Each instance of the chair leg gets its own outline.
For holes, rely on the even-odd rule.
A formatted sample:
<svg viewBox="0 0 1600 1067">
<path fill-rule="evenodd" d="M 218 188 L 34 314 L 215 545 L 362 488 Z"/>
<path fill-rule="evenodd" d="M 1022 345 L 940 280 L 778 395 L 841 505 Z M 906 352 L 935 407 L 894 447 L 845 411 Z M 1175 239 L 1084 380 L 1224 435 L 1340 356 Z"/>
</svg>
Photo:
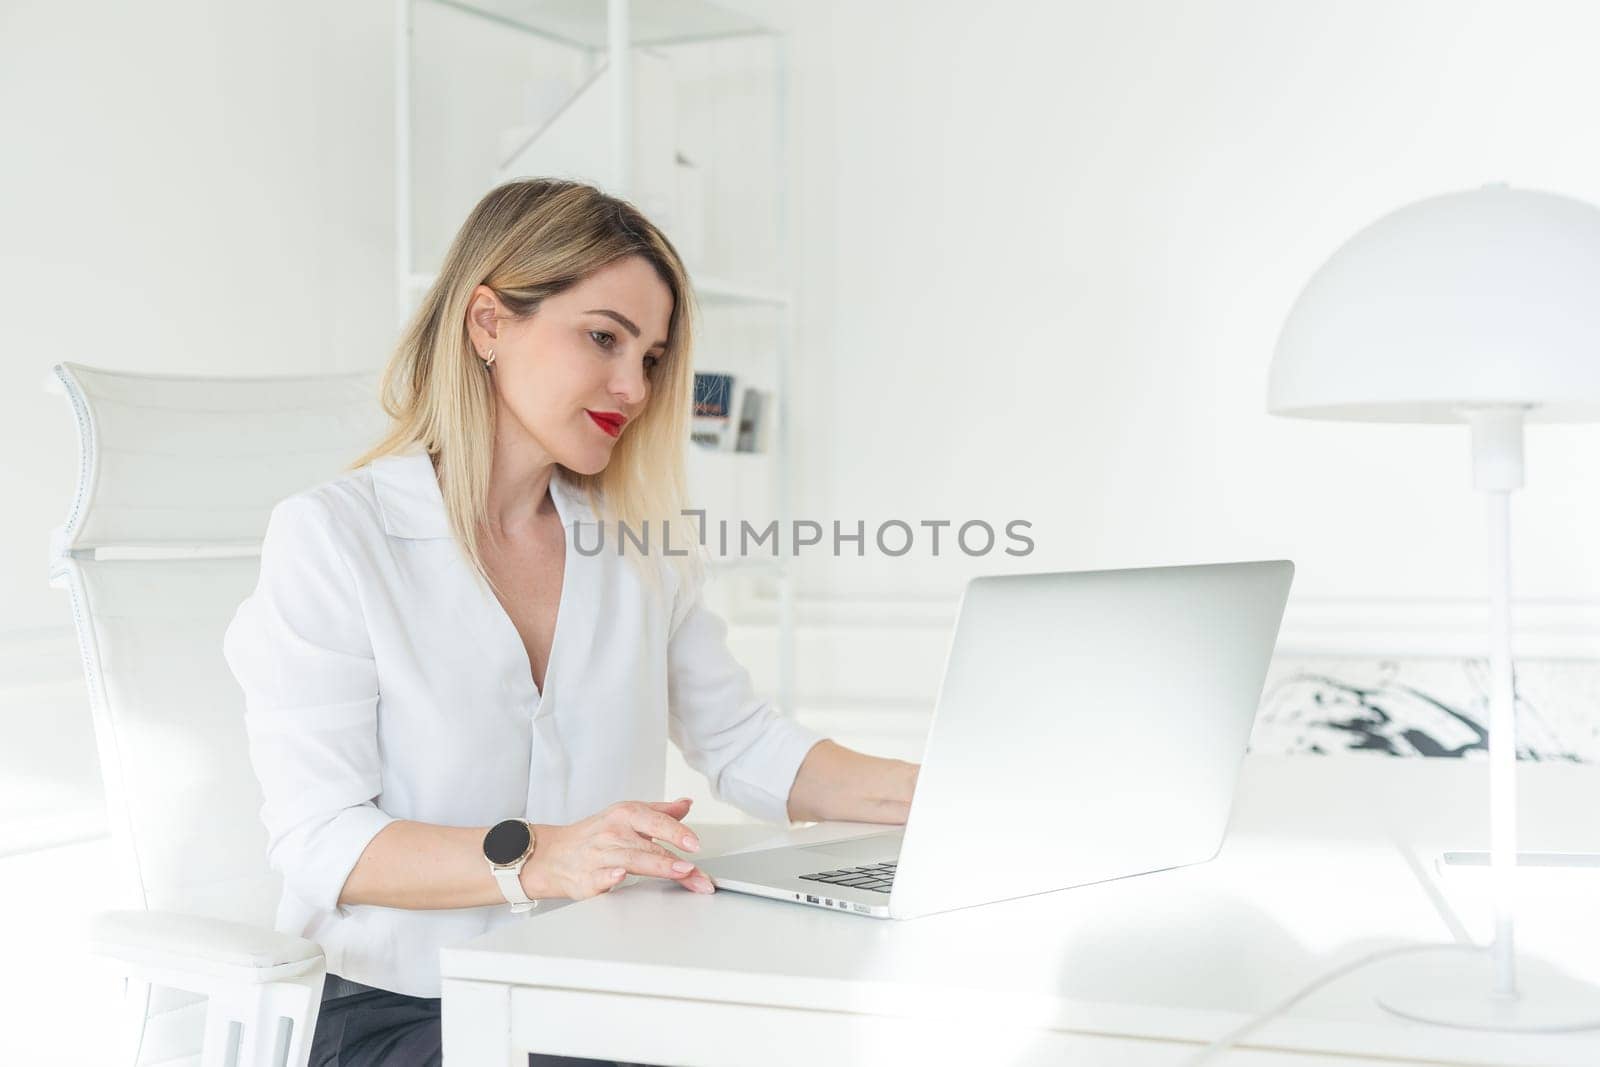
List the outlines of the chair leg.
<svg viewBox="0 0 1600 1067">
<path fill-rule="evenodd" d="M 201 1058 L 201 1067 L 234 1067 L 237 1063 L 242 1025 L 232 992 L 217 990 L 209 996 L 206 1011 Z"/>
<path fill-rule="evenodd" d="M 201 1067 L 306 1067 L 319 1008 L 324 976 L 320 973 L 214 993 L 208 1003 Z"/>
<path fill-rule="evenodd" d="M 151 994 L 151 983 L 137 978 L 124 976 L 123 980 L 124 990 L 120 1007 L 117 1031 L 117 1064 L 133 1067 L 138 1063 L 147 1026 Z"/>
<path fill-rule="evenodd" d="M 325 977 L 323 971 L 317 973 L 279 982 L 274 984 L 279 1004 L 279 1014 L 291 1018 L 293 1022 L 282 1067 L 305 1067 L 308 1061 L 312 1039 L 319 1013 Z"/>
</svg>

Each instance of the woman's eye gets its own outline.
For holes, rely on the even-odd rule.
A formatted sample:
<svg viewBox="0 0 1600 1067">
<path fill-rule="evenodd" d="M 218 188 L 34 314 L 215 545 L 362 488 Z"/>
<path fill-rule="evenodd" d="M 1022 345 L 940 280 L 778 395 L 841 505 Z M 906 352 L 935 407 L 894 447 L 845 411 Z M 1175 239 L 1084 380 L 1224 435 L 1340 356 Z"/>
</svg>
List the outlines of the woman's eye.
<svg viewBox="0 0 1600 1067">
<path fill-rule="evenodd" d="M 601 347 L 610 348 L 614 342 L 614 336 L 608 332 L 604 331 L 590 331 L 590 337 L 596 339 L 596 343 L 601 344 Z M 603 342 L 598 339 L 605 338 Z"/>
<path fill-rule="evenodd" d="M 652 355 L 645 356 L 645 366 L 647 371 L 654 371 L 660 362 L 659 357 Z"/>
</svg>

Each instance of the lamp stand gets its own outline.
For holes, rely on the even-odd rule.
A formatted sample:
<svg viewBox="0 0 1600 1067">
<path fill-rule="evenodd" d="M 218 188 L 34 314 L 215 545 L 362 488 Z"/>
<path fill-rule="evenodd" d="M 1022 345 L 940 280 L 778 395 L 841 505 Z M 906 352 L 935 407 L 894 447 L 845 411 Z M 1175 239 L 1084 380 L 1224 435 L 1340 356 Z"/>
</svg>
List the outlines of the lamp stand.
<svg viewBox="0 0 1600 1067">
<path fill-rule="evenodd" d="M 1475 488 L 1484 493 L 1488 531 L 1490 624 L 1490 687 L 1488 743 L 1490 811 L 1490 872 L 1495 932 L 1488 961 L 1476 957 L 1470 964 L 1418 975 L 1376 998 L 1391 1013 L 1418 1021 L 1463 1028 L 1526 1032 L 1600 1029 L 1600 989 L 1544 970 L 1525 975 L 1519 985 L 1515 953 L 1514 926 L 1517 814 L 1515 705 L 1511 648 L 1509 518 L 1511 493 L 1523 486 L 1523 406 L 1475 407 L 1464 412 L 1471 426 Z"/>
</svg>

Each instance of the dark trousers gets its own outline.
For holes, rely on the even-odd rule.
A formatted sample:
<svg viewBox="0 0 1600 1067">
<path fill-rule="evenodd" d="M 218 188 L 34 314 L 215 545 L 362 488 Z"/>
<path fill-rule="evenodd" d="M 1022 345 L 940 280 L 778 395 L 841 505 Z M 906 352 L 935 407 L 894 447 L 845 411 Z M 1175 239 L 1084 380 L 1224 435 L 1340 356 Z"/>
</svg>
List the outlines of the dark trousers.
<svg viewBox="0 0 1600 1067">
<path fill-rule="evenodd" d="M 328 974 L 309 1056 L 310 1067 L 442 1067 L 441 999 L 415 997 L 363 985 Z M 534 1053 L 529 1055 L 528 1067 L 637 1067 L 615 1061 Z"/>
</svg>

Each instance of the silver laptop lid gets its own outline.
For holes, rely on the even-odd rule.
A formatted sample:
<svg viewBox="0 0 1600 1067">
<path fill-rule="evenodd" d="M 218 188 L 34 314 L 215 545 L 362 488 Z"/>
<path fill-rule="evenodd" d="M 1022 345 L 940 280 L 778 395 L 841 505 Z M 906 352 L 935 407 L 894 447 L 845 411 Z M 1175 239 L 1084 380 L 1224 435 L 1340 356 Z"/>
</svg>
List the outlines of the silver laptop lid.
<svg viewBox="0 0 1600 1067">
<path fill-rule="evenodd" d="M 1207 860 L 1220 848 L 1240 767 L 1291 584 L 1292 562 L 1269 561 L 1107 571 L 984 576 L 966 583 L 901 851 L 889 909 L 894 918 L 911 917 Z"/>
</svg>

